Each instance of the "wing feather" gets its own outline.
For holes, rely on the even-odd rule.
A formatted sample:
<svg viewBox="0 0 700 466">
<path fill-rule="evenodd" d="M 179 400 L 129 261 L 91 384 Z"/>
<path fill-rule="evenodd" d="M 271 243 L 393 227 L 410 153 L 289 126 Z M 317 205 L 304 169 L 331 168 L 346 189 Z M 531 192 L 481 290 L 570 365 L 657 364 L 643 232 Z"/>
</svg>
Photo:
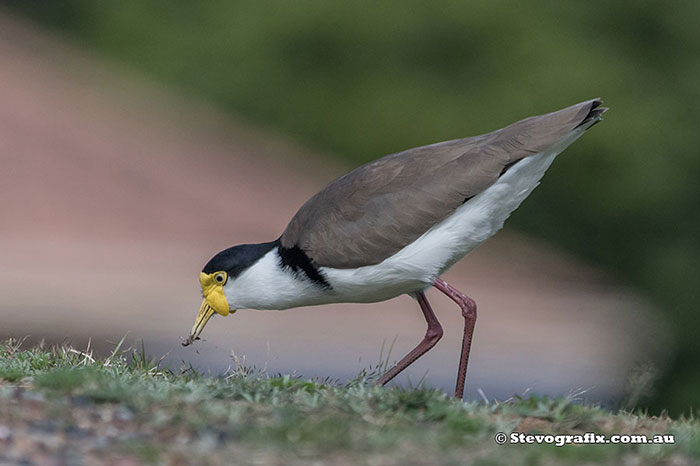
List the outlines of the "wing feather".
<svg viewBox="0 0 700 466">
<path fill-rule="evenodd" d="M 597 120 L 605 109 L 599 108 L 601 100 L 594 99 L 545 115 L 525 119 L 499 130 L 484 135 L 425 146 L 386 156 L 364 165 L 335 180 L 306 202 L 291 220 L 280 239 L 281 245 L 286 248 L 298 246 L 306 253 L 317 267 L 352 268 L 377 264 L 414 241 L 434 225 L 447 217 L 465 201 L 492 185 L 507 168 L 523 158 L 543 151 L 567 137 L 574 129 L 592 119 Z"/>
</svg>

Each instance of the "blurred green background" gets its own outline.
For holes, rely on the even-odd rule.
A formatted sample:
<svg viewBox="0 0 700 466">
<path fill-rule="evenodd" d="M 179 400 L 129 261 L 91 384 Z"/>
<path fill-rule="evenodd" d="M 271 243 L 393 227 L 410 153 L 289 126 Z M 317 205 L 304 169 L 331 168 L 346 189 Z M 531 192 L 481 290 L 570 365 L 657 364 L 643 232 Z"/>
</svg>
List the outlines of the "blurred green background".
<svg viewBox="0 0 700 466">
<path fill-rule="evenodd" d="M 612 109 L 601 124 L 560 156 L 541 186 L 511 219 L 510 225 L 563 247 L 585 260 L 613 271 L 618 280 L 647 292 L 672 326 L 676 356 L 663 373 L 649 407 L 654 411 L 668 409 L 673 415 L 700 407 L 700 319 L 697 302 L 700 285 L 700 41 L 700 2 L 593 1 L 581 2 L 534 1 L 526 2 L 319 1 L 181 1 L 97 2 L 90 0 L 51 2 L 4 0 L 0 2 L 64 33 L 76 42 L 225 108 L 357 164 L 410 147 L 489 131 L 526 116 L 552 111 L 600 95 Z"/>
</svg>

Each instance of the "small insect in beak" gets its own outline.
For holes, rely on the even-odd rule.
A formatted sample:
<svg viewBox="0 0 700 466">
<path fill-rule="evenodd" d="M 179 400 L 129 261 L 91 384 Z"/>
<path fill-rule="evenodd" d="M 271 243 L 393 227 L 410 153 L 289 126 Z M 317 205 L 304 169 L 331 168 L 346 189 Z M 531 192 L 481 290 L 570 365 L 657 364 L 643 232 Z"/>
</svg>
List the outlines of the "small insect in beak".
<svg viewBox="0 0 700 466">
<path fill-rule="evenodd" d="M 201 333 L 209 320 L 215 312 L 215 311 L 208 303 L 206 299 L 204 299 L 201 306 L 193 327 L 189 336 L 186 340 L 182 342 L 182 346 L 188 346 L 198 339 Z"/>
</svg>

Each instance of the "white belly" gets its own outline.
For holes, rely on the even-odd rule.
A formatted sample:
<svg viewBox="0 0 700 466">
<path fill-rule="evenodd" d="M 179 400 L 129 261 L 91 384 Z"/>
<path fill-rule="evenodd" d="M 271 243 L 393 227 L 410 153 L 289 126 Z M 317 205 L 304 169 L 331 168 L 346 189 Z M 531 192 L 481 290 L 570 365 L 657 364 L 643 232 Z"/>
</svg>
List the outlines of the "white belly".
<svg viewBox="0 0 700 466">
<path fill-rule="evenodd" d="M 379 264 L 352 269 L 320 268 L 331 283 L 336 295 L 333 301 L 354 302 L 374 302 L 389 299 L 402 294 L 415 292 L 431 285 L 436 277 L 443 273 L 473 249 L 499 231 L 508 217 L 534 189 L 556 156 L 581 134 L 582 130 L 573 133 L 571 138 L 552 150 L 525 158 L 512 167 L 491 186 L 462 205 L 449 217 L 434 226 L 412 243 Z"/>
</svg>

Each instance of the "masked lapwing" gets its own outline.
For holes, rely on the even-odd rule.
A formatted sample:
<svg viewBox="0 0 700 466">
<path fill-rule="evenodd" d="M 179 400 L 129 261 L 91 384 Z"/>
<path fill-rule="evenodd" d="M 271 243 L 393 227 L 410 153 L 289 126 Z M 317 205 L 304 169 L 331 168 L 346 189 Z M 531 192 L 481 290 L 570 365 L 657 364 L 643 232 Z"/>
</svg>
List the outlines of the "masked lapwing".
<svg viewBox="0 0 700 466">
<path fill-rule="evenodd" d="M 405 294 L 415 297 L 427 323 L 427 333 L 418 345 L 377 381 L 385 384 L 434 346 L 443 335 L 443 330 L 426 298 L 425 291 L 432 286 L 445 294 L 459 306 L 465 322 L 455 396 L 462 398 L 472 337 L 477 315 L 475 302 L 439 277 L 455 263 L 502 228 L 505 220 L 533 190 L 556 156 L 598 121 L 606 110 L 599 99 L 592 99 L 549 114 L 528 118 L 487 134 L 428 145 L 386 156 L 364 165 L 335 180 L 307 201 L 293 217 L 280 237 L 270 242 L 234 246 L 218 253 L 205 265 L 199 277 L 204 299 L 186 345 L 197 339 L 214 312 L 225 317 L 239 309 L 276 310 L 338 302 L 369 303 L 383 301 Z"/>
</svg>

